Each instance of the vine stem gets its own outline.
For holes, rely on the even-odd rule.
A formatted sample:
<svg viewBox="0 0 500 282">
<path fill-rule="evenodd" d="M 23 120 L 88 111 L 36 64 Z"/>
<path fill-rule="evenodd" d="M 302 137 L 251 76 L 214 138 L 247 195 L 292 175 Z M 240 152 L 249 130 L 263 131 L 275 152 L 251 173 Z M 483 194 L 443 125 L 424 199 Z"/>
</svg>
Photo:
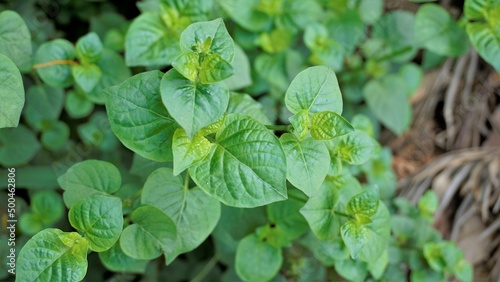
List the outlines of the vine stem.
<svg viewBox="0 0 500 282">
<path fill-rule="evenodd" d="M 267 129 L 272 130 L 286 131 L 290 131 L 291 130 L 289 125 L 265 125 Z"/>
<path fill-rule="evenodd" d="M 189 281 L 191 282 L 201 282 L 205 277 L 215 266 L 218 261 L 217 255 L 214 255 L 209 261 L 203 268 L 194 278 Z"/>
<path fill-rule="evenodd" d="M 43 68 L 55 65 L 78 65 L 78 63 L 74 61 L 70 60 L 55 60 L 51 61 L 33 65 L 33 69 L 36 69 Z"/>
</svg>

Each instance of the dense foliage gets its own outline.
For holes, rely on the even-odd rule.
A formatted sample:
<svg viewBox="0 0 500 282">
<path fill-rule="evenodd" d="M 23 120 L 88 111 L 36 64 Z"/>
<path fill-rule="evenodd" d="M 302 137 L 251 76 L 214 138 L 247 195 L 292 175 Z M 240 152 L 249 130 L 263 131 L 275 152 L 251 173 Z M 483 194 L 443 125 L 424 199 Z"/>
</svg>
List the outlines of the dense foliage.
<svg viewBox="0 0 500 282">
<path fill-rule="evenodd" d="M 130 21 L 118 13 L 113 5 L 69 0 L 54 21 L 59 24 L 68 22 L 68 13 L 90 23 L 90 30 L 73 42 L 60 35 L 51 21 L 40 27 L 25 19 L 27 14 L 41 8 L 32 0 L 15 13 L 7 3 L 0 13 L 0 128 L 0 166 L 16 168 L 18 188 L 27 188 L 24 195 L 19 189 L 16 281 L 100 281 L 111 272 L 116 279 L 134 279 L 134 275 L 142 275 L 142 281 L 270 281 L 320 281 L 331 279 L 397 281 L 442 281 L 453 276 L 462 281 L 472 281 L 472 268 L 454 244 L 445 240 L 430 226 L 437 203 L 436 195 L 429 193 L 414 207 L 402 199 L 394 198 L 396 179 L 391 167 L 391 152 L 376 141 L 382 125 L 399 136 L 410 126 L 412 111 L 408 100 L 421 83 L 423 69 L 438 65 L 444 58 L 467 53 L 470 42 L 485 60 L 500 72 L 500 1 L 465 0 L 465 17 L 457 21 L 439 4 L 423 3 L 416 14 L 401 10 L 385 12 L 383 0 L 294 1 L 290 0 L 145 0 L 137 4 L 141 14 Z M 9 278 L 8 270 L 1 266 L 0 278 Z M 6 243 L 1 243 L 0 252 L 8 252 Z M 2 187 L 7 173 L 1 170 Z"/>
</svg>

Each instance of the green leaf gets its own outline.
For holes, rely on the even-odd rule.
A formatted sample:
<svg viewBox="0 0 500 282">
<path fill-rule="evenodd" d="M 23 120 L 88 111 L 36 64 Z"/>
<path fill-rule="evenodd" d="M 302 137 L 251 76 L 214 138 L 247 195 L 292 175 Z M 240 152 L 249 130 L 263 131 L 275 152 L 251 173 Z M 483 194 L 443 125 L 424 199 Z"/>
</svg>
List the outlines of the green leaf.
<svg viewBox="0 0 500 282">
<path fill-rule="evenodd" d="M 222 83 L 205 85 L 193 82 L 185 78 L 175 70 L 170 70 L 162 78 L 160 89 L 163 103 L 171 115 L 184 129 L 191 139 L 197 131 L 206 126 L 218 120 L 226 110 L 229 100 L 229 94 L 227 89 Z"/>
<path fill-rule="evenodd" d="M 286 29 L 280 28 L 276 28 L 269 33 L 265 32 L 258 37 L 258 41 L 262 49 L 267 53 L 271 54 L 284 52 L 289 47 L 292 42 L 292 35 L 291 31 Z"/>
<path fill-rule="evenodd" d="M 109 130 L 110 126 L 107 116 L 104 112 L 97 112 L 92 115 L 87 123 L 78 126 L 78 133 L 82 141 L 89 146 L 95 147 L 100 150 L 104 152 L 109 152 L 116 149 L 119 143 L 118 140 L 111 130 Z"/>
<path fill-rule="evenodd" d="M 431 219 L 433 214 L 435 213 L 439 206 L 439 201 L 437 196 L 435 192 L 431 190 L 428 190 L 418 201 L 418 208 L 423 215 L 428 217 Z"/>
<path fill-rule="evenodd" d="M 80 118 L 86 117 L 91 113 L 94 108 L 94 104 L 89 100 L 82 94 L 76 91 L 70 91 L 66 93 L 66 98 L 64 106 L 67 113 L 70 117 L 75 119 Z"/>
<path fill-rule="evenodd" d="M 398 73 L 400 77 L 404 80 L 407 86 L 407 92 L 410 96 L 416 92 L 420 86 L 422 82 L 423 76 L 423 72 L 421 68 L 415 64 L 413 63 L 409 63 L 404 65 L 399 69 Z"/>
<path fill-rule="evenodd" d="M 242 114 L 250 117 L 263 124 L 270 124 L 272 123 L 265 114 L 265 110 L 263 105 L 255 100 L 247 94 L 243 94 L 231 92 L 229 102 L 226 111 L 227 114 L 236 113 Z"/>
<path fill-rule="evenodd" d="M 339 114 L 342 114 L 342 97 L 335 73 L 330 68 L 322 66 L 317 66 L 315 67 L 311 67 L 299 73 L 291 83 L 285 95 L 285 102 L 288 109 L 295 114 L 303 110 L 307 110 L 310 114 L 323 111 L 332 111 Z"/>
<path fill-rule="evenodd" d="M 380 280 L 385 272 L 386 272 L 387 267 L 389 264 L 388 251 L 385 251 L 379 259 L 374 262 L 368 264 L 368 269 L 370 273 L 375 279 Z"/>
<path fill-rule="evenodd" d="M 31 57 L 32 53 L 31 36 L 30 32 L 23 18 L 16 12 L 7 10 L 0 13 L 0 53 L 10 58 L 21 71 L 25 72 L 31 69 Z"/>
<path fill-rule="evenodd" d="M 86 64 L 90 64 L 98 62 L 100 60 L 103 53 L 103 46 L 101 41 L 98 36 L 95 32 L 91 32 L 82 37 L 77 41 L 76 46 L 75 52 L 77 57 L 82 63 Z"/>
<path fill-rule="evenodd" d="M 310 122 L 310 118 L 309 114 L 307 110 L 303 110 L 290 117 L 289 120 L 291 124 L 293 127 L 293 131 L 294 135 L 298 137 L 300 141 L 301 140 L 305 139 L 309 133 Z"/>
<path fill-rule="evenodd" d="M 199 74 L 200 82 L 204 84 L 208 84 L 224 80 L 234 75 L 235 72 L 231 64 L 225 60 L 218 54 L 208 54 L 203 60 L 201 64 L 200 72 Z"/>
<path fill-rule="evenodd" d="M 163 253 L 167 253 L 172 251 L 177 237 L 177 229 L 173 220 L 158 208 L 150 206 L 143 206 L 136 209 L 132 214 L 132 220 L 134 224 L 128 226 L 124 229 L 120 238 L 120 245 L 124 253 L 132 258 L 150 260 L 158 257 Z"/>
<path fill-rule="evenodd" d="M 114 86 L 121 83 L 130 77 L 131 73 L 128 67 L 126 66 L 122 56 L 115 52 L 104 48 L 103 54 L 99 62 L 96 63 L 97 67 L 102 71 L 102 75 L 96 86 L 89 92 L 85 94 L 86 98 L 93 102 L 97 104 L 104 104 L 106 98 L 103 90 L 109 87 Z"/>
<path fill-rule="evenodd" d="M 246 281 L 269 281 L 277 274 L 283 261 L 281 248 L 274 247 L 261 240 L 254 234 L 251 234 L 242 239 L 238 245 L 235 262 L 236 272 L 240 278 Z"/>
<path fill-rule="evenodd" d="M 350 199 L 346 207 L 347 213 L 353 215 L 361 214 L 365 215 L 369 217 L 373 216 L 376 212 L 378 208 L 379 200 L 379 192 L 377 187 L 375 186 L 357 195 Z"/>
<path fill-rule="evenodd" d="M 69 221 L 73 227 L 83 233 L 89 244 L 89 248 L 94 251 L 99 252 L 105 251 L 112 247 L 118 240 L 123 228 L 123 224 L 122 201 L 118 198 L 105 195 L 96 194 L 83 199 L 75 203 L 71 208 L 68 215 Z"/>
<path fill-rule="evenodd" d="M 300 212 L 306 219 L 312 231 L 319 239 L 327 241 L 328 240 L 332 240 L 338 238 L 338 234 L 340 229 L 340 223 L 339 216 L 334 213 L 338 200 L 339 195 L 336 187 L 333 187 L 329 185 L 322 185 L 321 187 L 315 195 L 309 199 Z"/>
<path fill-rule="evenodd" d="M 172 160 L 172 138 L 175 130 L 178 126 L 174 119 L 170 117 L 168 112 L 161 100 L 160 89 L 160 84 L 163 74 L 159 71 L 151 71 L 136 75 L 117 86 L 109 89 L 105 91 L 106 97 L 106 107 L 108 116 L 112 129 L 115 134 L 126 147 L 146 158 L 158 161 L 167 161 Z"/>
<path fill-rule="evenodd" d="M 244 88 L 252 85 L 251 68 L 250 62 L 245 52 L 239 45 L 236 44 L 234 45 L 235 49 L 234 58 L 231 64 L 234 71 L 234 75 L 227 78 L 224 82 L 229 90 L 234 90 Z"/>
<path fill-rule="evenodd" d="M 32 236 L 39 232 L 43 230 L 45 226 L 44 225 L 42 221 L 42 217 L 38 214 L 31 212 L 27 212 L 22 214 L 19 218 L 19 229 L 23 234 Z"/>
<path fill-rule="evenodd" d="M 180 55 L 172 62 L 172 66 L 183 76 L 191 81 L 196 82 L 198 78 L 198 73 L 200 68 L 199 64 L 200 58 L 196 53 L 192 52 L 185 52 Z"/>
<path fill-rule="evenodd" d="M 70 208 L 78 201 L 96 194 L 111 194 L 119 190 L 121 186 L 121 175 L 117 168 L 112 164 L 104 161 L 94 160 L 87 160 L 76 164 L 69 168 L 66 173 L 59 177 L 58 181 L 63 190 L 65 190 L 63 196 L 66 206 Z"/>
<path fill-rule="evenodd" d="M 85 277 L 87 270 L 87 255 L 88 245 L 87 240 L 75 232 L 63 232 L 60 230 L 51 228 L 42 231 L 31 238 L 22 249 L 19 254 L 17 265 L 18 267 L 16 275 L 16 280 L 21 281 L 81 281 Z"/>
<path fill-rule="evenodd" d="M 337 113 L 329 111 L 323 111 L 321 112 L 314 113 L 311 119 L 311 123 L 310 130 L 312 138 L 319 140 L 330 140 L 336 137 L 344 135 L 354 131 L 354 129 L 350 123 Z"/>
<path fill-rule="evenodd" d="M 40 145 L 34 133 L 23 125 L 20 125 L 16 128 L 10 128 L 0 129 L 0 164 L 6 167 L 20 166 L 26 164 L 33 159 L 40 148 Z"/>
<path fill-rule="evenodd" d="M 359 3 L 358 9 L 360 16 L 362 20 L 365 24 L 373 24 L 382 16 L 384 9 L 384 1 L 382 0 L 362 0 Z"/>
<path fill-rule="evenodd" d="M 408 89 L 407 85 L 401 77 L 394 75 L 388 75 L 376 80 L 372 80 L 367 83 L 363 89 L 363 95 L 368 105 L 378 120 L 393 132 L 398 135 L 401 135 L 409 126 L 411 122 L 412 112 L 407 93 Z"/>
<path fill-rule="evenodd" d="M 222 127 L 216 136 L 214 146 L 208 156 L 202 161 L 190 168 L 192 178 L 202 190 L 224 203 L 231 206 L 242 207 L 253 207 L 266 204 L 287 198 L 286 189 L 286 160 L 285 155 L 278 140 L 266 127 L 249 117 L 236 114 L 232 114 L 227 116 Z"/>
<path fill-rule="evenodd" d="M 142 14 L 133 21 L 127 32 L 125 40 L 125 52 L 126 62 L 128 66 L 151 66 L 168 65 L 180 54 L 179 45 L 179 34 L 166 26 L 160 15 L 156 12 L 147 12 Z"/>
<path fill-rule="evenodd" d="M 255 7 L 259 4 L 260 0 L 217 0 L 217 2 L 220 6 L 231 18 L 234 21 L 245 29 L 252 32 L 258 32 L 263 30 L 267 28 L 271 23 L 271 18 L 263 13 L 256 10 Z"/>
<path fill-rule="evenodd" d="M 275 54 L 260 53 L 256 58 L 254 62 L 254 67 L 259 76 L 268 83 L 272 86 L 277 88 L 281 92 L 286 90 L 289 84 L 289 80 L 286 71 L 286 58 L 283 53 Z"/>
<path fill-rule="evenodd" d="M 147 267 L 149 262 L 148 260 L 138 260 L 130 257 L 125 254 L 122 250 L 119 244 L 114 244 L 111 248 L 103 252 L 99 252 L 99 257 L 103 265 L 108 269 L 115 272 L 136 273 L 145 273 Z"/>
<path fill-rule="evenodd" d="M 341 13 L 336 15 L 329 20 L 326 25 L 329 32 L 330 38 L 339 43 L 342 47 L 346 55 L 353 53 L 357 45 L 364 39 L 366 34 L 364 25 L 362 21 L 361 16 L 359 12 L 353 9 L 347 9 Z"/>
<path fill-rule="evenodd" d="M 496 0 L 466 0 L 464 4 L 464 8 L 465 16 L 470 20 L 476 20 L 487 19 L 490 13 L 494 14 L 494 11 L 500 7 L 500 1 Z"/>
<path fill-rule="evenodd" d="M 376 59 L 386 59 L 397 62 L 405 62 L 410 60 L 416 55 L 417 49 L 415 45 L 414 30 L 414 24 L 415 18 L 414 14 L 408 11 L 398 10 L 384 14 L 373 26 L 372 37 L 373 38 L 366 40 L 362 47 L 363 51 L 369 58 Z M 366 0 L 367 2 L 371 0 Z"/>
<path fill-rule="evenodd" d="M 378 186 L 380 190 L 380 195 L 381 199 L 387 199 L 391 197 L 394 193 L 396 189 L 397 182 L 397 178 L 392 168 L 392 154 L 389 148 L 383 147 L 378 155 L 379 156 L 374 157 L 367 162 L 362 165 L 361 169 L 365 174 L 369 184 Z"/>
<path fill-rule="evenodd" d="M 71 65 L 66 63 L 55 63 L 55 61 L 70 61 L 75 59 L 75 49 L 71 42 L 64 39 L 55 39 L 55 40 L 44 43 L 37 50 L 34 60 L 34 64 L 52 64 L 47 66 L 37 68 L 36 70 L 41 79 L 50 86 L 57 87 L 68 87 L 73 83 L 72 70 Z"/>
<path fill-rule="evenodd" d="M 335 259 L 334 265 L 335 271 L 339 273 L 343 277 L 348 277 L 350 281 L 366 281 L 366 277 L 368 273 L 367 270 L 367 265 L 365 262 L 358 260 L 354 260 L 350 258 L 345 259 L 341 260 Z"/>
<path fill-rule="evenodd" d="M 341 235 L 350 252 L 353 259 L 359 258 L 360 259 L 367 262 L 373 262 L 379 259 L 388 246 L 390 235 L 390 219 L 388 210 L 382 202 L 380 202 L 376 213 L 371 218 L 372 222 L 361 225 L 353 221 L 349 221 L 341 226 Z"/>
<path fill-rule="evenodd" d="M 173 138 L 173 142 L 172 149 L 173 147 L 174 167 L 174 175 L 178 175 L 187 168 L 199 161 L 209 154 L 212 145 L 202 134 L 197 134 L 191 139 L 187 136 L 186 132 L 182 129 L 177 129 L 174 134 Z"/>
<path fill-rule="evenodd" d="M 64 211 L 64 207 L 62 199 L 60 195 L 54 191 L 48 190 L 39 192 L 33 195 L 31 199 L 31 206 L 33 213 L 40 215 L 40 217 L 44 225 L 48 226 L 54 224 L 62 218 Z"/>
<path fill-rule="evenodd" d="M 85 92 L 89 92 L 93 90 L 100 80 L 102 76 L 102 71 L 97 65 L 93 64 L 85 64 L 83 65 L 76 65 L 72 66 L 72 74 L 78 86 Z"/>
<path fill-rule="evenodd" d="M 171 217 L 177 227 L 177 233 L 183 236 L 178 236 L 171 251 L 165 253 L 167 264 L 171 263 L 178 255 L 192 250 L 199 246 L 213 231 L 219 219 L 221 212 L 220 203 L 216 200 L 210 197 L 198 188 L 187 189 L 187 187 L 183 187 L 183 182 L 182 178 L 174 176 L 172 170 L 168 168 L 160 168 L 151 174 L 145 183 L 141 198 L 142 204 L 154 206 L 160 209 L 166 214 Z"/>
<path fill-rule="evenodd" d="M 287 164 L 287 178 L 290 182 L 293 185 L 310 197 L 314 196 L 325 178 L 329 169 L 330 161 L 328 150 L 326 146 L 323 142 L 315 140 L 311 138 L 307 138 L 303 140 L 299 140 L 294 134 L 286 133 L 279 138 L 286 156 Z"/>
<path fill-rule="evenodd" d="M 494 67 L 499 74 L 500 72 L 500 23 L 494 26 L 490 24 L 481 22 L 471 22 L 466 25 L 467 33 L 473 45 L 480 55 L 484 59 Z"/>
<path fill-rule="evenodd" d="M 463 27 L 459 26 L 458 23 L 453 20 L 445 9 L 436 4 L 425 4 L 420 7 L 415 17 L 415 39 L 417 44 L 437 54 L 455 57 L 466 53 L 469 47 L 466 33 Z"/>
<path fill-rule="evenodd" d="M 0 90 L 0 100 L 9 102 L 3 102 L 0 106 L 0 128 L 11 127 L 16 127 L 18 126 L 21 113 L 25 101 L 24 88 L 21 75 L 15 64 L 7 57 L 1 54 L 0 55 L 0 77 L 2 77 L 2 86 Z"/>
<path fill-rule="evenodd" d="M 24 118 L 29 125 L 36 130 L 42 130 L 46 129 L 58 119 L 61 113 L 64 100 L 64 93 L 62 89 L 58 88 L 54 88 L 47 85 L 37 85 L 30 87 L 26 93 L 26 105 L 24 109 Z"/>
<path fill-rule="evenodd" d="M 453 270 L 454 275 L 459 281 L 464 282 L 469 282 L 473 281 L 473 276 L 474 278 L 473 271 L 474 271 L 472 265 L 464 259 L 461 259 L 455 266 Z"/>
<path fill-rule="evenodd" d="M 70 136 L 70 130 L 67 124 L 61 121 L 57 121 L 43 132 L 41 137 L 41 141 L 44 147 L 52 151 L 56 151 L 62 149 L 67 143 Z"/>
<path fill-rule="evenodd" d="M 336 154 L 344 161 L 350 164 L 355 165 L 359 165 L 364 163 L 370 159 L 374 154 L 379 147 L 378 143 L 372 138 L 367 134 L 359 130 L 355 130 L 355 131 L 341 137 L 334 139 L 334 149 Z"/>
<path fill-rule="evenodd" d="M 180 47 L 183 52 L 191 52 L 211 54 L 219 54 L 225 62 L 231 63 L 234 56 L 234 43 L 226 28 L 223 19 L 219 18 L 211 21 L 199 22 L 189 25 L 182 33 L 180 39 Z M 206 43 L 208 39 L 212 43 L 206 49 L 204 45 L 201 51 L 199 50 L 199 46 Z"/>
<path fill-rule="evenodd" d="M 308 231 L 308 226 L 307 222 L 301 213 L 299 212 L 304 204 L 304 202 L 295 198 L 290 197 L 289 199 L 273 203 L 267 206 L 267 212 L 270 223 L 269 225 L 271 229 L 278 230 L 285 236 L 281 239 L 285 244 L 280 245 L 283 246 L 288 245 L 294 240 L 298 238 Z M 298 190 L 292 190 L 289 194 L 293 193 L 303 195 Z M 268 237 L 267 242 L 271 244 L 271 242 Z"/>
</svg>

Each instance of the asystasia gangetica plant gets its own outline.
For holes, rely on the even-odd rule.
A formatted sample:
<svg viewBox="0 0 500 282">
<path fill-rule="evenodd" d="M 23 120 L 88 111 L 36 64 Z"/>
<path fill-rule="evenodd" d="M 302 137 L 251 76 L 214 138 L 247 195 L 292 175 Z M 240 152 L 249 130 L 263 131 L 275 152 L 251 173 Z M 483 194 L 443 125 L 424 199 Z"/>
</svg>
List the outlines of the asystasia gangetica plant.
<svg viewBox="0 0 500 282">
<path fill-rule="evenodd" d="M 149 261 L 161 257 L 169 265 L 180 255 L 196 248 L 212 234 L 216 250 L 216 260 L 227 264 L 234 275 L 245 281 L 266 281 L 280 276 L 279 271 L 284 263 L 284 253 L 306 234 L 325 246 L 336 269 L 343 269 L 357 261 L 362 262 L 376 279 L 381 276 L 388 262 L 380 257 L 387 257 L 390 233 L 389 211 L 379 197 L 385 188 L 360 184 L 355 175 L 368 168 L 359 165 L 376 162 L 383 153 L 373 138 L 368 119 L 360 116 L 350 123 L 342 117 L 342 97 L 334 70 L 324 66 L 312 67 L 299 72 L 286 91 L 284 104 L 292 114 L 289 125 L 271 125 L 260 105 L 248 95 L 230 92 L 222 81 L 233 74 L 234 43 L 221 19 L 190 24 L 180 35 L 180 53 L 172 62 L 173 68 L 164 73 L 156 70 L 140 73 L 104 91 L 106 110 L 112 130 L 122 143 L 140 157 L 158 162 L 140 189 L 130 194 L 119 169 L 109 162 L 88 160 L 75 164 L 57 180 L 64 191 L 64 202 L 69 209 L 69 222 L 78 232 L 66 232 L 53 228 L 42 230 L 26 243 L 19 256 L 18 281 L 78 281 L 84 279 L 88 268 L 87 258 L 88 252 L 97 252 L 103 264 L 113 271 L 144 272 Z M 95 84 L 78 78 L 80 73 L 97 71 L 97 57 L 86 63 L 85 69 L 73 71 L 73 75 L 82 88 Z M 80 53 L 91 54 L 99 45 L 87 44 Z M 84 37 L 84 42 L 93 42 L 92 37 Z"/>
</svg>

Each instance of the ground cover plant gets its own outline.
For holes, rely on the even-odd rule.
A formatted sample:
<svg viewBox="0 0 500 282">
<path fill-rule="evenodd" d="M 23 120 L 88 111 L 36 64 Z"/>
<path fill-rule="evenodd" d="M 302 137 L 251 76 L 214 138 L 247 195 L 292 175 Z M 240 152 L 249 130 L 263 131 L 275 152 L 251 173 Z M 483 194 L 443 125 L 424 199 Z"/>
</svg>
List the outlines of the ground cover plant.
<svg viewBox="0 0 500 282">
<path fill-rule="evenodd" d="M 440 64 L 445 57 L 463 55 L 471 46 L 499 72 L 499 1 L 466 0 L 463 19 L 457 20 L 436 3 L 423 3 L 416 14 L 401 10 L 385 11 L 383 0 L 295 1 L 291 0 L 217 1 L 147 0 L 136 3 L 141 14 L 126 18 L 112 2 L 54 1 L 57 9 L 43 25 L 29 17 L 41 11 L 48 14 L 49 3 L 39 1 L 14 2 L 0 5 L 0 154 L 2 197 L 16 192 L 15 214 L 6 201 L 2 203 L 2 224 L 6 227 L 10 213 L 18 220 L 15 243 L 15 276 L 11 275 L 9 234 L 2 235 L 0 251 L 6 260 L 0 269 L 0 278 L 21 281 L 328 281 L 342 279 L 353 281 L 419 281 L 472 280 L 472 268 L 454 242 L 446 241 L 430 224 L 438 199 L 431 193 L 425 195 L 415 208 L 401 198 L 395 198 L 396 178 L 391 166 L 392 153 L 376 141 L 382 129 L 401 135 L 410 125 L 412 112 L 409 100 L 420 84 L 423 70 Z M 88 23 L 75 38 L 65 37 L 58 29 L 76 20 Z"/>
</svg>

